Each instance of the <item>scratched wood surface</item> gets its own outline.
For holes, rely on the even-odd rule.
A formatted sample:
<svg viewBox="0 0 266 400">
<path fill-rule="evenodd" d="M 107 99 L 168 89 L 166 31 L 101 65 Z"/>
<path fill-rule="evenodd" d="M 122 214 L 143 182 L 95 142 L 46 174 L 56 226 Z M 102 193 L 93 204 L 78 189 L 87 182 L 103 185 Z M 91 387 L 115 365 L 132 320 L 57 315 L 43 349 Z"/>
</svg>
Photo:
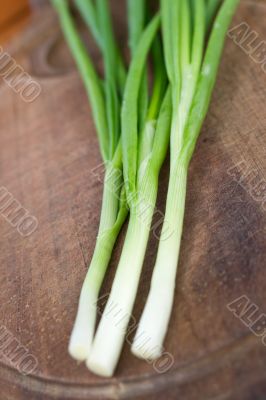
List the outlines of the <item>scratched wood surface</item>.
<svg viewBox="0 0 266 400">
<path fill-rule="evenodd" d="M 266 201 L 257 185 L 265 185 L 266 176 L 265 145 L 266 141 L 265 92 L 266 75 L 259 63 L 254 62 L 248 54 L 228 38 L 211 106 L 190 169 L 185 223 L 174 308 L 164 348 L 173 356 L 174 364 L 165 374 L 158 373 L 154 366 L 136 359 L 130 354 L 130 346 L 126 343 L 114 379 L 105 379 L 94 376 L 83 365 L 79 365 L 68 356 L 67 344 L 77 306 L 79 291 L 93 250 L 98 224 L 102 187 L 91 171 L 101 162 L 94 129 L 85 92 L 62 37 L 54 13 L 47 5 L 33 18 L 29 28 L 7 47 L 16 59 L 42 87 L 41 95 L 32 103 L 26 103 L 2 81 L 0 85 L 0 186 L 6 188 L 38 221 L 38 228 L 30 237 L 23 237 L 0 214 L 0 400 L 53 400 L 106 399 L 261 400 L 266 398 L 266 348 L 261 338 L 252 333 L 247 325 L 228 310 L 227 305 L 237 298 L 244 295 L 257 306 L 257 317 L 266 312 L 265 229 Z M 258 42 L 266 39 L 265 19 L 266 9 L 264 1 L 251 1 L 243 0 L 232 25 L 245 22 L 258 33 Z M 158 242 L 155 237 L 151 236 L 133 316 L 138 319 L 145 303 Z M 12 351 L 5 347 L 4 332 L 25 348 L 38 364 L 34 371 L 28 375 L 22 374 Z M 124 230 L 119 239 L 102 293 L 108 293 L 123 243 Z M 167 186 L 168 170 L 167 162 L 162 172 L 158 208 L 163 211 Z M 122 2 L 115 2 L 116 28 L 122 41 L 124 28 Z M 96 61 L 100 58 L 91 40 L 86 41 Z"/>
</svg>

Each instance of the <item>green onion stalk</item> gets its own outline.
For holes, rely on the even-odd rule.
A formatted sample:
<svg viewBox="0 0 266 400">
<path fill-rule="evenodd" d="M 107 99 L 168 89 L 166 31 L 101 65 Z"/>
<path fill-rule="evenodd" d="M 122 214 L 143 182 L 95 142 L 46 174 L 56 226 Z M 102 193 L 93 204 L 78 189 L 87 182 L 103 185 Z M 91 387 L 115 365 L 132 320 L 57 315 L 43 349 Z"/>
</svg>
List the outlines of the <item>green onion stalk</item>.
<svg viewBox="0 0 266 400">
<path fill-rule="evenodd" d="M 220 60 L 226 35 L 230 22 L 240 0 L 224 0 L 214 21 L 210 18 L 210 1 L 200 0 L 184 1 L 161 0 L 162 24 L 165 60 L 172 93 L 172 105 L 173 109 L 170 145 L 170 175 L 164 225 L 170 226 L 171 235 L 166 238 L 161 237 L 148 298 L 132 346 L 132 351 L 136 356 L 146 359 L 156 359 L 161 355 L 173 304 L 176 277 L 184 217 L 188 169 L 204 119 L 206 115 L 215 83 Z M 205 44 L 207 37 L 208 21 L 212 21 L 210 27 L 210 35 L 205 50 Z M 214 6 L 212 12 L 217 11 Z"/>
<path fill-rule="evenodd" d="M 156 14 L 142 34 L 136 49 L 130 66 L 126 84 L 122 110 L 122 135 L 124 178 L 130 213 L 129 224 L 120 260 L 110 295 L 98 327 L 90 354 L 87 361 L 88 368 L 99 375 L 112 377 L 120 355 L 135 299 L 148 240 L 157 196 L 159 171 L 166 156 L 170 138 L 171 106 L 171 90 L 167 86 L 166 78 L 163 78 L 163 66 L 159 67 L 155 75 L 152 97 L 147 112 L 143 130 L 138 134 L 140 127 L 139 103 L 143 82 L 143 71 L 145 71 L 147 58 L 150 47 L 154 42 L 153 55 L 155 60 L 159 53 L 159 43 L 155 38 L 160 25 L 160 16 Z M 159 58 L 161 65 L 163 59 Z"/>
<path fill-rule="evenodd" d="M 129 38 L 129 46 L 131 53 L 131 57 L 135 56 L 134 55 L 142 33 L 146 25 L 148 15 L 148 11 L 146 1 L 140 0 L 127 0 L 127 6 Z M 142 80 L 140 89 L 139 93 L 138 106 L 139 127 L 140 131 L 145 130 L 146 116 L 148 108 L 149 100 L 148 85 L 148 81 L 147 68 L 144 68 L 142 75 Z"/>
<path fill-rule="evenodd" d="M 121 107 L 121 96 L 124 90 L 126 71 L 122 59 L 115 42 L 107 0 L 97 0 L 95 4 L 90 0 L 76 1 L 76 5 L 86 20 L 91 31 L 103 55 L 105 74 L 105 80 L 101 80 L 97 73 L 86 48 L 79 34 L 69 8 L 68 0 L 51 0 L 59 16 L 63 33 L 74 58 L 87 91 L 98 136 L 102 158 L 105 166 L 104 186 L 100 222 L 94 253 L 81 291 L 76 319 L 69 343 L 69 354 L 78 361 L 85 361 L 89 354 L 93 339 L 97 314 L 97 301 L 99 293 L 111 256 L 115 242 L 128 213 L 125 188 L 123 183 L 121 129 L 120 117 Z"/>
</svg>

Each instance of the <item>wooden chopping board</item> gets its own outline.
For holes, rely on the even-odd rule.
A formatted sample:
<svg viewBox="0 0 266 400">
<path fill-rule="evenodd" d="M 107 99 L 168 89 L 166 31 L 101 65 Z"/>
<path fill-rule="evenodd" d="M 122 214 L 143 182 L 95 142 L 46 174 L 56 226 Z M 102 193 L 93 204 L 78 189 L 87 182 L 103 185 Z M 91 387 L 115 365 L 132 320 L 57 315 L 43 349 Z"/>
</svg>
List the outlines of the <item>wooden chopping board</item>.
<svg viewBox="0 0 266 400">
<path fill-rule="evenodd" d="M 41 95 L 32 103 L 26 103 L 2 81 L 0 87 L 0 186 L 6 188 L 38 221 L 38 228 L 31 236 L 23 237 L 0 214 L 0 400 L 55 400 L 111 399 L 256 400 L 266 398 L 266 347 L 244 322 L 228 309 L 228 304 L 243 295 L 257 308 L 258 317 L 266 312 L 266 273 L 265 269 L 266 243 L 265 239 L 266 201 L 256 191 L 257 185 L 266 180 L 265 146 L 266 142 L 265 91 L 266 75 L 259 64 L 254 62 L 247 53 L 228 38 L 212 103 L 190 169 L 186 213 L 174 308 L 165 347 L 175 360 L 172 367 L 163 374 L 157 372 L 155 366 L 134 358 L 130 352 L 130 346 L 126 343 L 114 379 L 105 379 L 94 376 L 83 365 L 79 365 L 68 356 L 67 347 L 82 282 L 93 251 L 98 226 L 102 186 L 91 171 L 101 163 L 96 137 L 85 92 L 68 50 L 62 38 L 55 15 L 48 5 L 33 20 L 30 27 L 9 46 L 8 50 L 42 87 Z M 257 41 L 266 39 L 266 5 L 264 1 L 242 0 L 232 26 L 245 22 L 258 34 Z M 2 350 L 3 332 L 7 333 L 36 360 L 36 368 L 28 375 L 22 374 L 15 360 Z M 133 314 L 138 321 L 147 296 L 158 240 L 153 236 L 149 244 L 137 299 Z M 102 294 L 109 292 L 123 242 L 125 228 L 121 235 L 112 260 Z M 158 207 L 163 212 L 167 187 L 168 167 L 167 162 L 162 171 Z M 121 41 L 124 36 L 123 12 L 120 0 L 115 3 L 115 19 Z M 97 61 L 99 55 L 89 40 L 88 45 Z"/>
</svg>

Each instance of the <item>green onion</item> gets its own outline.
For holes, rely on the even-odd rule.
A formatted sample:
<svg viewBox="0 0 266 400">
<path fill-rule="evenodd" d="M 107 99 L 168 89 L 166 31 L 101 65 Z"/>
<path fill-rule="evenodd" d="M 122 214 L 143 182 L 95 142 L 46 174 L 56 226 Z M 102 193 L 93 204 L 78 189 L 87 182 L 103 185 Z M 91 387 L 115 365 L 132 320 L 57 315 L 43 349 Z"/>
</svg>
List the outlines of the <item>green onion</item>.
<svg viewBox="0 0 266 400">
<path fill-rule="evenodd" d="M 97 41 L 103 54 L 105 70 L 104 92 L 102 88 L 102 82 L 95 69 L 88 53 L 79 35 L 69 9 L 68 2 L 64 0 L 52 0 L 60 19 L 62 29 L 77 65 L 87 90 L 99 139 L 102 157 L 105 164 L 105 172 L 103 198 L 99 230 L 94 253 L 81 292 L 77 315 L 70 341 L 69 350 L 72 357 L 80 361 L 85 361 L 89 353 L 93 338 L 97 313 L 97 299 L 110 259 L 115 242 L 128 213 L 125 190 L 123 185 L 122 168 L 122 150 L 120 134 L 120 110 L 119 91 L 123 90 L 125 82 L 125 70 L 121 58 L 115 56 L 118 52 L 113 34 L 109 12 L 106 0 L 97 0 L 97 10 L 89 0 L 86 17 L 90 16 L 89 21 L 91 30 Z M 117 62 L 123 74 L 117 75 Z M 81 6 L 82 2 L 76 2 Z M 124 81 L 120 78 L 124 75 Z"/>
<path fill-rule="evenodd" d="M 101 154 L 105 165 L 105 173 L 100 224 L 94 252 L 81 292 L 77 315 L 69 346 L 69 352 L 76 360 L 85 361 L 90 370 L 102 376 L 112 376 L 120 355 L 136 296 L 153 217 L 157 197 L 159 173 L 170 143 L 170 173 L 165 215 L 149 295 L 132 346 L 132 352 L 140 358 L 153 359 L 160 357 L 172 310 L 183 226 L 189 165 L 210 103 L 225 39 L 230 22 L 240 0 L 160 0 L 160 11 L 151 17 L 146 0 L 127 0 L 129 40 L 131 59 L 128 73 L 114 35 L 108 0 L 75 0 L 75 4 L 96 42 L 102 54 L 104 67 L 104 79 L 100 78 L 77 30 L 66 0 L 51 0 L 57 10 L 63 31 L 79 70 L 87 91 L 98 136 Z M 110 295 L 96 333 L 97 300 L 116 240 L 129 210 L 130 214 L 126 237 Z M 151 51 L 153 65 L 153 76 L 149 92 L 148 77 L 148 56 Z M 163 235 L 166 231 L 170 232 L 167 238 Z"/>
<path fill-rule="evenodd" d="M 92 62 L 82 41 L 79 36 L 70 13 L 68 2 L 64 0 L 51 0 L 58 12 L 62 29 L 66 39 L 74 57 L 90 99 L 94 120 L 98 135 L 102 157 L 104 161 L 108 161 L 108 129 L 105 110 L 105 104 L 102 89 L 101 82 L 96 72 Z"/>
<path fill-rule="evenodd" d="M 115 75 L 118 82 L 120 91 L 118 92 L 122 95 L 123 94 L 126 76 L 126 72 L 123 60 L 118 47 L 116 44 L 112 27 L 107 3 L 103 4 L 105 9 L 104 15 L 108 22 L 107 26 L 108 28 L 107 34 L 110 36 L 105 41 L 100 28 L 100 18 L 98 17 L 97 10 L 94 5 L 92 0 L 75 0 L 75 3 L 80 13 L 86 24 L 90 30 L 98 46 L 102 52 L 106 51 L 107 47 L 107 42 L 111 42 L 110 50 L 112 49 L 116 58 L 117 67 L 114 71 L 114 75 Z"/>
<path fill-rule="evenodd" d="M 139 187 L 139 195 L 135 197 L 134 205 L 131 205 L 129 225 L 122 253 L 110 296 L 100 322 L 87 363 L 88 368 L 99 375 L 106 376 L 112 376 L 118 361 L 122 348 L 127 326 L 129 322 L 136 295 L 148 239 L 150 232 L 150 228 L 156 200 L 158 185 L 158 176 L 160 168 L 166 154 L 169 137 L 167 134 L 167 128 L 170 133 L 171 107 L 171 95 L 169 89 L 163 102 L 158 120 L 151 159 L 146 169 L 145 175 Z"/>
<path fill-rule="evenodd" d="M 142 33 L 144 29 L 147 15 L 146 2 L 142 0 L 127 0 L 128 15 L 129 35 L 129 45 L 131 52 L 131 57 L 133 57 L 135 53 L 138 44 Z M 144 127 L 148 105 L 149 100 L 148 97 L 148 85 L 147 68 L 144 68 L 142 80 L 139 97 L 138 104 L 139 122 L 138 120 L 140 132 L 144 129 Z"/>
<path fill-rule="evenodd" d="M 221 0 L 206 0 L 206 24 L 208 29 L 210 27 L 214 17 L 217 11 L 218 7 L 221 3 Z"/>
<path fill-rule="evenodd" d="M 188 168 L 202 124 L 206 115 L 215 82 L 220 59 L 227 30 L 239 0 L 224 0 L 213 25 L 205 54 L 204 53 L 204 38 L 206 34 L 206 2 L 202 0 L 194 0 L 189 12 L 193 12 L 194 27 L 193 38 L 190 37 L 191 31 L 188 26 L 188 1 L 161 0 L 163 33 L 166 64 L 173 95 L 173 114 L 171 134 L 171 159 L 169 184 L 164 225 L 165 223 L 172 233 L 167 239 L 161 237 L 149 294 L 132 347 L 132 352 L 139 357 L 149 359 L 155 359 L 161 355 L 163 343 L 167 330 L 173 303 L 176 276 L 180 247 L 183 226 Z M 142 344 L 143 334 L 147 340 Z"/>
<path fill-rule="evenodd" d="M 160 107 L 157 124 L 155 123 L 154 132 L 151 136 L 150 145 L 146 147 L 146 152 L 149 153 L 144 168 L 138 168 L 138 150 L 139 146 L 138 123 L 139 116 L 138 111 L 138 101 L 142 78 L 148 51 L 154 39 L 159 26 L 160 20 L 159 16 L 155 16 L 149 24 L 142 36 L 135 52 L 128 75 L 124 97 L 122 112 L 122 130 L 124 177 L 127 195 L 127 200 L 130 207 L 130 219 L 126 237 L 119 264 L 110 295 L 99 325 L 87 363 L 88 368 L 99 375 L 108 376 L 112 375 L 117 364 L 122 347 L 127 327 L 133 307 L 146 249 L 157 195 L 159 172 L 167 151 L 169 141 L 171 114 L 171 92 L 168 88 Z M 111 312 L 114 307 L 115 312 Z"/>
</svg>

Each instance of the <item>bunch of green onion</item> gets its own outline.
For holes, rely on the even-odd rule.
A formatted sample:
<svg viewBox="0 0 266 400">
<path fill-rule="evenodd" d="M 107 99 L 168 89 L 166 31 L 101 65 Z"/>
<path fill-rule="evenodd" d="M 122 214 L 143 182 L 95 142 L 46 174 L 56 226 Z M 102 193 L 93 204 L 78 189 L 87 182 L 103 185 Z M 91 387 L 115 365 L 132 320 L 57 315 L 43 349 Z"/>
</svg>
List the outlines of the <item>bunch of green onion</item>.
<svg viewBox="0 0 266 400">
<path fill-rule="evenodd" d="M 161 355 L 172 308 L 183 224 L 188 170 L 200 131 L 208 109 L 216 78 L 227 30 L 240 0 L 161 0 L 157 13 L 153 14 L 148 0 L 127 0 L 128 12 L 129 40 L 131 59 L 127 68 L 115 38 L 108 0 L 76 0 L 75 4 L 96 42 L 102 55 L 104 68 L 104 78 L 100 77 L 82 40 L 76 26 L 67 0 L 52 0 L 59 16 L 63 32 L 74 57 L 87 90 L 98 135 L 101 154 L 105 167 L 105 176 L 100 224 L 94 253 L 82 288 L 77 315 L 68 349 L 72 357 L 80 361 L 85 361 L 91 371 L 104 376 L 112 376 L 118 362 L 135 301 L 157 197 L 159 173 L 170 143 L 170 175 L 163 230 L 167 228 L 172 233 L 166 238 L 161 236 L 149 294 L 132 346 L 132 353 L 143 359 L 156 359 Z M 126 237 L 110 295 L 96 332 L 97 300 L 117 237 L 129 212 L 129 219 Z M 147 76 L 151 58 L 152 80 Z M 143 341 L 143 333 L 147 340 Z"/>
</svg>

